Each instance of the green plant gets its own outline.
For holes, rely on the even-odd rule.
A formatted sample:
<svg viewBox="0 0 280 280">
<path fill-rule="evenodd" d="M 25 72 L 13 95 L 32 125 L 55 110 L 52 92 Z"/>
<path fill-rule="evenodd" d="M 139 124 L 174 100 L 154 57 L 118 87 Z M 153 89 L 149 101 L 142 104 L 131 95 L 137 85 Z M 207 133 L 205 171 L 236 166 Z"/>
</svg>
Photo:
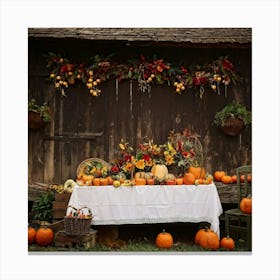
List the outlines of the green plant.
<svg viewBox="0 0 280 280">
<path fill-rule="evenodd" d="M 55 197 L 54 193 L 53 191 L 49 191 L 49 192 L 41 194 L 41 196 L 35 201 L 33 206 L 32 209 L 32 215 L 34 220 L 45 221 L 49 222 L 51 223 L 53 218 L 52 209 L 52 202 L 54 201 Z"/>
<path fill-rule="evenodd" d="M 251 113 L 250 111 L 246 109 L 246 107 L 238 103 L 234 102 L 232 102 L 224 107 L 221 111 L 219 111 L 215 114 L 214 123 L 217 126 L 224 126 L 227 119 L 230 118 L 237 118 L 241 119 L 244 123 L 244 125 L 248 125 L 251 124 Z"/>
<path fill-rule="evenodd" d="M 28 111 L 31 111 L 39 114 L 45 123 L 46 122 L 50 122 L 51 120 L 50 110 L 49 106 L 45 103 L 42 105 L 41 106 L 37 104 L 35 99 L 33 97 L 28 103 Z"/>
</svg>

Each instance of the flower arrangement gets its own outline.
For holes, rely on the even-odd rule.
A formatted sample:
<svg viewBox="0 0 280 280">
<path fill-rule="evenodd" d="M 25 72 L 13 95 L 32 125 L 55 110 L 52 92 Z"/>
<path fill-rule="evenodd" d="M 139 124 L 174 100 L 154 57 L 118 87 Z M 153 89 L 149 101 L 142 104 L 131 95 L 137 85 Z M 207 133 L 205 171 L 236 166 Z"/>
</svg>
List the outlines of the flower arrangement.
<svg viewBox="0 0 280 280">
<path fill-rule="evenodd" d="M 153 166 L 157 164 L 163 164 L 167 166 L 169 170 L 170 170 L 177 175 L 183 175 L 189 166 L 196 166 L 202 163 L 203 158 L 202 153 L 203 155 L 202 147 L 197 135 L 192 135 L 186 128 L 183 132 L 179 133 L 172 131 L 169 134 L 167 142 L 161 145 L 154 143 L 152 139 L 139 144 L 139 148 L 134 153 L 134 149 L 129 144 L 122 139 L 119 146 L 121 156 L 115 162 L 110 170 L 113 177 L 118 175 L 125 176 L 125 178 L 131 178 L 134 172 L 142 171 L 146 172 L 150 172 Z"/>
<path fill-rule="evenodd" d="M 81 83 L 85 85 L 92 97 L 101 95 L 100 84 L 109 79 L 115 78 L 119 81 L 130 79 L 137 80 L 140 92 L 151 92 L 152 84 L 165 84 L 175 86 L 175 92 L 181 94 L 192 88 L 197 88 L 199 93 L 200 98 L 202 98 L 206 86 L 210 87 L 213 91 L 220 95 L 220 86 L 224 86 L 226 95 L 227 87 L 232 81 L 235 85 L 240 79 L 232 63 L 225 57 L 221 57 L 214 61 L 203 65 L 174 65 L 170 62 L 166 62 L 163 58 L 158 59 L 154 54 L 152 59 L 141 55 L 139 59 L 133 59 L 129 60 L 125 63 L 113 60 L 113 54 L 106 57 L 99 55 L 95 55 L 90 65 L 86 65 L 84 62 L 74 63 L 58 54 L 49 52 L 47 58 L 47 66 L 51 72 L 49 78 L 59 92 L 64 96 L 67 95 L 65 91 L 68 87 L 77 83 Z"/>
</svg>

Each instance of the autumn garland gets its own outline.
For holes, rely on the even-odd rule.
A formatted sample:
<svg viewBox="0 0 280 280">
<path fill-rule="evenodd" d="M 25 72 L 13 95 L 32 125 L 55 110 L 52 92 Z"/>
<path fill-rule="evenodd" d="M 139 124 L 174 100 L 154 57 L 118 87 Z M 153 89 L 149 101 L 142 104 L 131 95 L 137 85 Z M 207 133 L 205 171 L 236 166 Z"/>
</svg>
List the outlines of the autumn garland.
<svg viewBox="0 0 280 280">
<path fill-rule="evenodd" d="M 84 63 L 73 63 L 60 55 L 49 52 L 47 58 L 47 66 L 51 72 L 49 78 L 53 82 L 56 89 L 64 96 L 67 95 L 65 91 L 68 87 L 77 83 L 85 84 L 89 92 L 93 96 L 99 96 L 101 92 L 100 88 L 100 84 L 105 81 L 113 78 L 118 79 L 119 82 L 123 80 L 137 80 L 140 92 L 151 92 L 152 84 L 165 84 L 174 86 L 176 93 L 180 94 L 187 91 L 192 88 L 198 89 L 199 96 L 202 98 L 206 86 L 210 87 L 213 91 L 220 95 L 220 88 L 223 84 L 225 91 L 225 96 L 227 91 L 227 87 L 232 81 L 235 85 L 240 79 L 234 68 L 233 64 L 229 61 L 227 57 L 221 57 L 213 62 L 202 65 L 191 65 L 187 67 L 186 65 L 173 65 L 161 59 L 154 58 L 150 59 L 141 55 L 139 60 L 128 60 L 126 64 L 117 62 L 112 59 L 113 55 L 105 57 L 97 55 L 93 58 L 93 62 L 89 67 Z"/>
</svg>

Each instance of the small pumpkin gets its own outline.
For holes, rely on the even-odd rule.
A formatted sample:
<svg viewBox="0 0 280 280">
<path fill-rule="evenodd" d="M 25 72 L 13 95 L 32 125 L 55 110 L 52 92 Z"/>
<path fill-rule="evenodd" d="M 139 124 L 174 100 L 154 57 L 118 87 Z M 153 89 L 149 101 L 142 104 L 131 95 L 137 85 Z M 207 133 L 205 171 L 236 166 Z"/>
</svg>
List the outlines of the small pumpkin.
<svg viewBox="0 0 280 280">
<path fill-rule="evenodd" d="M 195 179 L 205 179 L 206 175 L 206 172 L 204 168 L 200 167 L 196 167 L 190 166 L 188 170 L 188 172 L 192 173 L 195 177 Z"/>
<path fill-rule="evenodd" d="M 205 183 L 207 184 L 211 184 L 213 181 L 213 176 L 209 174 L 206 176 Z"/>
<path fill-rule="evenodd" d="M 46 246 L 50 245 L 53 241 L 54 237 L 54 233 L 53 233 L 52 229 L 51 229 L 47 227 L 40 227 L 37 232 L 36 237 L 36 243 L 41 246 Z"/>
<path fill-rule="evenodd" d="M 184 181 L 183 183 L 183 179 L 181 176 L 180 178 L 176 178 L 176 185 L 183 185 Z"/>
<path fill-rule="evenodd" d="M 93 185 L 96 186 L 100 186 L 100 178 L 94 178 L 93 181 Z"/>
<path fill-rule="evenodd" d="M 218 249 L 220 245 L 220 241 L 217 234 L 212 230 L 207 227 L 206 227 L 203 229 L 198 231 L 195 237 L 195 243 L 205 249 L 217 250 Z"/>
<path fill-rule="evenodd" d="M 157 164 L 153 166 L 151 170 L 152 175 L 157 178 L 157 179 L 161 181 L 164 180 L 165 176 L 168 174 L 168 170 L 166 166 L 166 165 Z"/>
<path fill-rule="evenodd" d="M 235 247 L 235 243 L 233 239 L 228 236 L 227 237 L 223 237 L 220 242 L 220 246 L 223 248 L 227 249 L 228 250 L 233 250 Z"/>
<path fill-rule="evenodd" d="M 189 172 L 188 172 L 184 174 L 184 179 L 183 177 L 184 184 L 189 185 L 194 185 L 195 183 L 195 179 L 196 181 L 194 174 Z"/>
<path fill-rule="evenodd" d="M 111 176 L 109 176 L 107 177 L 108 183 L 108 185 L 113 185 L 114 180 L 113 180 Z"/>
<path fill-rule="evenodd" d="M 252 178 L 251 174 L 248 174 L 247 177 L 247 181 L 249 184 L 252 180 Z M 244 183 L 245 181 L 245 175 L 241 175 L 240 178 L 241 183 Z"/>
<path fill-rule="evenodd" d="M 237 175 L 232 175 L 231 177 L 232 183 L 236 183 L 237 181 Z"/>
<path fill-rule="evenodd" d="M 221 181 L 221 178 L 226 175 L 224 171 L 221 171 L 219 170 L 214 172 L 214 177 L 215 181 Z"/>
<path fill-rule="evenodd" d="M 243 213 L 247 214 L 251 214 L 252 212 L 252 198 L 249 194 L 246 198 L 242 198 L 241 202 L 240 203 L 240 209 Z"/>
<path fill-rule="evenodd" d="M 232 179 L 231 176 L 227 175 L 225 175 L 221 177 L 221 182 L 225 184 L 229 184 L 232 183 Z"/>
<path fill-rule="evenodd" d="M 99 181 L 101 186 L 105 186 L 109 185 L 108 182 L 108 178 L 100 178 L 100 180 Z"/>
<path fill-rule="evenodd" d="M 31 227 L 28 227 L 28 244 L 30 244 L 34 243 L 36 236 L 37 230 L 36 232 L 35 228 Z"/>
<path fill-rule="evenodd" d="M 146 185 L 146 179 L 141 177 L 137 178 L 135 178 L 134 181 L 135 185 L 139 186 L 144 185 Z"/>
<path fill-rule="evenodd" d="M 150 178 L 146 179 L 147 186 L 148 185 L 155 185 L 155 179 L 153 178 Z"/>
<path fill-rule="evenodd" d="M 164 248 L 168 249 L 172 247 L 173 245 L 173 238 L 171 234 L 165 231 L 165 229 L 163 229 L 163 231 L 157 235 L 156 240 L 156 246 L 159 248 Z"/>
</svg>

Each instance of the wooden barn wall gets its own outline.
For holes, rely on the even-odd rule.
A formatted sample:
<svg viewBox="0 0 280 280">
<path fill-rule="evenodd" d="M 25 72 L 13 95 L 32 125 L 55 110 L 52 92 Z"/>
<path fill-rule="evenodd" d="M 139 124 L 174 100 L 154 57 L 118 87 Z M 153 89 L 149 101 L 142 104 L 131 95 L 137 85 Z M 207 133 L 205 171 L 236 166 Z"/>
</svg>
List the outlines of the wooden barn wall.
<svg viewBox="0 0 280 280">
<path fill-rule="evenodd" d="M 246 104 L 247 108 L 251 109 L 251 49 L 245 48 L 193 48 L 163 47 L 129 47 L 122 43 L 85 41 L 79 40 L 39 40 L 31 39 L 29 43 L 29 69 L 28 98 L 35 97 L 40 103 L 47 102 L 52 109 L 53 121 L 42 130 L 38 131 L 29 130 L 28 151 L 28 174 L 29 182 L 62 183 L 68 178 L 76 179 L 76 170 L 79 163 L 88 157 L 97 157 L 112 162 L 116 156 L 118 144 L 121 138 L 127 139 L 134 147 L 145 138 L 152 139 L 157 143 L 164 143 L 170 130 L 181 131 L 186 128 L 199 135 L 204 148 L 205 164 L 208 173 L 221 168 L 232 174 L 236 167 L 243 164 L 251 164 L 251 128 L 244 130 L 240 136 L 236 137 L 226 136 L 212 124 L 215 113 L 233 100 L 239 100 Z M 221 96 L 206 90 L 202 100 L 193 94 L 175 94 L 173 87 L 153 85 L 151 94 L 140 93 L 137 88 L 137 82 L 124 81 L 118 84 L 116 90 L 116 81 L 112 80 L 103 83 L 101 87 L 102 93 L 100 97 L 94 98 L 88 93 L 86 88 L 78 85 L 68 90 L 67 97 L 63 97 L 56 93 L 53 87 L 47 80 L 49 73 L 47 69 L 44 54 L 50 51 L 57 52 L 80 61 L 99 53 L 116 53 L 120 58 L 137 57 L 142 53 L 150 55 L 156 52 L 161 57 L 165 57 L 167 61 L 184 61 L 188 63 L 201 63 L 213 60 L 223 55 L 228 55 L 243 78 L 243 84 L 238 87 L 229 86 L 226 99 L 222 91 Z"/>
</svg>

